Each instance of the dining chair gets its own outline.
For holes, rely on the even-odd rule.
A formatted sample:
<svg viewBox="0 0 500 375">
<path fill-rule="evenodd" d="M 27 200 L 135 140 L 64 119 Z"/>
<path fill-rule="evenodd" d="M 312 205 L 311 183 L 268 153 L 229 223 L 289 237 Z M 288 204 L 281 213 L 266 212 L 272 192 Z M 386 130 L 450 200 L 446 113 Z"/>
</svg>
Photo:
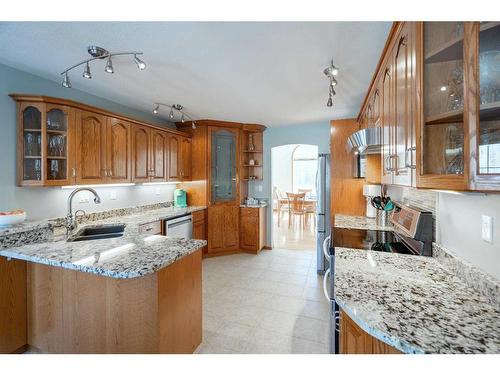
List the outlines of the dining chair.
<svg viewBox="0 0 500 375">
<path fill-rule="evenodd" d="M 292 223 L 292 217 L 295 225 L 295 217 L 299 217 L 301 221 L 302 228 L 304 228 L 305 224 L 304 222 L 306 213 L 304 205 L 305 199 L 305 193 L 292 193 L 286 192 L 287 196 L 289 205 L 289 229 Z"/>
<path fill-rule="evenodd" d="M 311 193 L 312 193 L 312 189 L 310 188 L 307 189 L 303 188 L 299 188 L 298 191 L 298 193 L 305 193 L 306 197 L 310 197 Z"/>
<path fill-rule="evenodd" d="M 288 200 L 285 201 L 286 198 L 283 197 L 280 190 L 275 186 L 273 189 L 273 194 L 274 198 L 276 201 L 276 209 L 278 216 L 278 220 L 277 222 L 279 228 L 280 226 L 281 216 L 283 212 L 288 211 Z"/>
</svg>

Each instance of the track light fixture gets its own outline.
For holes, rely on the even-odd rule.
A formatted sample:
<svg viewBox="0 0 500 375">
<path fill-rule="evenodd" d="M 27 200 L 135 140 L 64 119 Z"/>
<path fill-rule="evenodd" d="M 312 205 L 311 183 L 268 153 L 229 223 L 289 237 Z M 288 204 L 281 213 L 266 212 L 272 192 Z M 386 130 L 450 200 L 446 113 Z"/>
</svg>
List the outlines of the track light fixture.
<svg viewBox="0 0 500 375">
<path fill-rule="evenodd" d="M 169 116 L 169 117 L 172 121 L 176 116 L 176 113 L 181 115 L 180 120 L 183 123 L 185 123 L 186 119 L 192 122 L 192 129 L 196 129 L 196 124 L 194 119 L 188 114 L 184 111 L 184 107 L 182 105 L 178 104 L 174 104 L 170 105 L 162 103 L 155 103 L 154 102 L 155 106 L 153 110 L 153 114 L 157 115 L 159 114 L 160 106 L 165 107 L 170 109 Z"/>
<path fill-rule="evenodd" d="M 333 59 L 332 58 L 330 65 L 322 71 L 327 77 L 329 80 L 329 97 L 327 103 L 328 108 L 333 106 L 333 96 L 336 95 L 336 91 L 334 90 L 334 86 L 337 86 L 338 83 L 335 77 L 336 76 L 337 76 L 339 72 L 339 68 L 334 65 L 333 63 Z"/>
<path fill-rule="evenodd" d="M 144 53 L 136 51 L 112 53 L 101 47 L 95 46 L 89 46 L 87 49 L 88 52 L 92 57 L 76 64 L 64 70 L 61 74 L 63 77 L 62 85 L 67 88 L 71 88 L 71 84 L 70 82 L 68 73 L 75 68 L 85 64 L 84 69 L 82 76 L 90 80 L 92 77 L 89 63 L 95 60 L 100 60 L 107 59 L 104 71 L 111 74 L 114 73 L 114 69 L 111 57 L 113 56 L 128 55 L 134 55 L 133 61 L 137 64 L 139 70 L 144 70 L 146 67 L 146 63 L 137 56 Z"/>
</svg>

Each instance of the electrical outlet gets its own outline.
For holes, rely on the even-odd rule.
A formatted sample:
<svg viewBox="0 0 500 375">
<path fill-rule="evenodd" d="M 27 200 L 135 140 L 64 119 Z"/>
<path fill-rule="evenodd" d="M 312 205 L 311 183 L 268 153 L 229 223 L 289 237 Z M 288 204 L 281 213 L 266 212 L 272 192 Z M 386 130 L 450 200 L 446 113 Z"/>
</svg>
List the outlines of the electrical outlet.
<svg viewBox="0 0 500 375">
<path fill-rule="evenodd" d="M 159 187 L 156 187 L 155 189 L 155 193 L 156 195 L 160 195 L 161 193 L 161 191 Z"/>
<path fill-rule="evenodd" d="M 112 189 L 110 192 L 110 199 L 112 200 L 116 200 L 117 198 L 116 190 Z"/>
<path fill-rule="evenodd" d="M 82 191 L 78 193 L 79 197 L 79 203 L 89 203 L 89 192 L 87 191 Z"/>
<path fill-rule="evenodd" d="M 492 243 L 492 239 L 493 235 L 492 230 L 493 232 L 492 218 L 491 216 L 483 215 L 482 216 L 482 231 L 481 236 L 482 234 L 482 239 L 487 242 Z"/>
<path fill-rule="evenodd" d="M 263 190 L 262 185 L 258 184 L 259 185 L 255 185 L 255 191 L 259 192 L 263 192 L 261 191 Z"/>
</svg>

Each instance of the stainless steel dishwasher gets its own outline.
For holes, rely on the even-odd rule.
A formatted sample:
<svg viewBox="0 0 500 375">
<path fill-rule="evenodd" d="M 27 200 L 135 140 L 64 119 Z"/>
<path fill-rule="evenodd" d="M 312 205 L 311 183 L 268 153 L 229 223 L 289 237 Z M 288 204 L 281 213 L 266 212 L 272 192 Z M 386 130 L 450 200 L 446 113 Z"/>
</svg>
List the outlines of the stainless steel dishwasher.
<svg viewBox="0 0 500 375">
<path fill-rule="evenodd" d="M 168 219 L 164 221 L 164 232 L 166 236 L 171 237 L 178 237 L 182 238 L 191 239 L 192 237 L 192 215 L 190 214 L 183 215 Z"/>
</svg>

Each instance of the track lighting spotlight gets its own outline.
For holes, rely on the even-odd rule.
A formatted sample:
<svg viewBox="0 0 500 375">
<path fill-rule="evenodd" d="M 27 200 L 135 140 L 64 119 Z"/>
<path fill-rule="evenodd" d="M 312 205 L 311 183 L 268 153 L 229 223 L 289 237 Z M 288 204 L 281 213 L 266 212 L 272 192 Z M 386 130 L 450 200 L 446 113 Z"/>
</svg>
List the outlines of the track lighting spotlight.
<svg viewBox="0 0 500 375">
<path fill-rule="evenodd" d="M 333 106 L 333 96 L 336 95 L 334 88 L 338 83 L 334 76 L 338 75 L 339 71 L 339 67 L 338 69 L 333 63 L 333 59 L 332 58 L 330 65 L 322 71 L 327 77 L 329 80 L 329 97 L 327 103 L 328 108 Z"/>
<path fill-rule="evenodd" d="M 157 104 L 155 108 L 153 110 L 153 114 L 157 115 L 159 112 L 159 105 Z"/>
<path fill-rule="evenodd" d="M 334 77 L 331 77 L 330 81 L 330 85 L 332 86 L 336 86 L 338 82 L 337 81 Z"/>
<path fill-rule="evenodd" d="M 84 71 L 82 75 L 83 77 L 87 79 L 91 79 L 92 77 L 90 70 L 89 63 L 87 62 L 85 66 Z"/>
<path fill-rule="evenodd" d="M 137 65 L 140 70 L 144 70 L 146 67 L 146 63 L 135 55 L 134 56 L 134 61 Z"/>
<path fill-rule="evenodd" d="M 67 70 L 64 74 L 63 83 L 62 81 L 62 86 L 66 88 L 71 88 L 71 83 L 69 79 L 68 73 Z"/>
<path fill-rule="evenodd" d="M 172 107 L 169 114 L 169 118 L 171 119 L 175 119 L 174 118 L 173 108 Z"/>
<path fill-rule="evenodd" d="M 185 122 L 184 113 L 182 113 L 181 118 L 181 122 L 184 123 Z"/>
<path fill-rule="evenodd" d="M 184 107 L 182 105 L 178 104 L 171 104 L 173 105 L 166 104 L 159 102 L 155 102 L 153 112 L 155 115 L 159 114 L 160 107 L 165 107 L 170 109 L 169 116 L 169 118 L 172 122 L 175 118 L 175 113 L 176 115 L 177 111 L 180 116 L 180 121 L 181 123 L 185 123 L 187 121 L 191 122 L 192 129 L 196 129 L 196 124 L 194 120 L 189 114 L 184 111 Z M 176 111 L 174 114 L 174 110 Z"/>
<path fill-rule="evenodd" d="M 336 95 L 336 92 L 332 86 L 330 86 L 330 96 L 332 96 Z"/>
<path fill-rule="evenodd" d="M 192 129 L 196 129 L 196 125 L 195 121 L 192 121 Z"/>
<path fill-rule="evenodd" d="M 330 107 L 334 106 L 333 105 L 333 101 L 331 96 L 329 96 L 329 98 L 327 102 L 327 106 Z"/>
<path fill-rule="evenodd" d="M 105 68 L 105 72 L 110 73 L 114 73 L 113 65 L 112 63 L 111 56 L 110 56 L 107 61 Z"/>
</svg>

